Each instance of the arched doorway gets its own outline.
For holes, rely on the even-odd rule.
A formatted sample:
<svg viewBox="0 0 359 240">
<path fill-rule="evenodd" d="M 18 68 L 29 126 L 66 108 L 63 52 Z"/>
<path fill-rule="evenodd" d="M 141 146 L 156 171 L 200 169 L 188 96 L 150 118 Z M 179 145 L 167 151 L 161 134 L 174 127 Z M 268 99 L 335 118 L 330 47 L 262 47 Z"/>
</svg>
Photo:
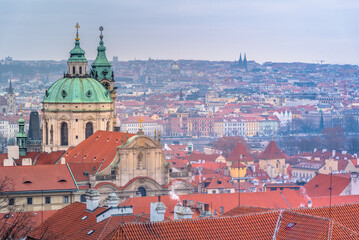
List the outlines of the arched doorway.
<svg viewBox="0 0 359 240">
<path fill-rule="evenodd" d="M 85 133 L 85 137 L 86 139 L 92 135 L 93 133 L 93 126 L 91 122 L 88 122 L 86 125 Z"/>
<path fill-rule="evenodd" d="M 66 122 L 64 122 L 63 124 L 62 122 L 61 129 L 61 145 L 63 146 L 67 146 L 68 144 L 68 127 Z"/>
<path fill-rule="evenodd" d="M 142 196 L 146 196 L 146 189 L 144 187 L 140 187 L 137 189 L 137 193 L 136 191 L 137 195 L 144 197 Z"/>
</svg>

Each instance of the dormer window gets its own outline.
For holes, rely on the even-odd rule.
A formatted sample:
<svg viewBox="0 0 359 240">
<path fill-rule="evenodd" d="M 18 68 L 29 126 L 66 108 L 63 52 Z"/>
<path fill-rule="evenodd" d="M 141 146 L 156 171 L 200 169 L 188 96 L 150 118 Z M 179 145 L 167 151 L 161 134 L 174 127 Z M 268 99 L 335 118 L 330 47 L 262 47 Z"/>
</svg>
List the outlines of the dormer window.
<svg viewBox="0 0 359 240">
<path fill-rule="evenodd" d="M 22 182 L 25 184 L 33 183 L 31 181 L 27 180 L 27 181 Z"/>
<path fill-rule="evenodd" d="M 67 180 L 63 179 L 61 179 L 57 182 L 67 182 Z"/>
</svg>

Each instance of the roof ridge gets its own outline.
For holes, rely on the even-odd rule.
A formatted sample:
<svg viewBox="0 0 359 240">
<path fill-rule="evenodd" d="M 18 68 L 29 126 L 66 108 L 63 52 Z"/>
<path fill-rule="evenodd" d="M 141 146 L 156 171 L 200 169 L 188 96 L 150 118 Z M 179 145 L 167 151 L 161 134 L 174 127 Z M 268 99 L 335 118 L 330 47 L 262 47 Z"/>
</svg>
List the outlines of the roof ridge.
<svg viewBox="0 0 359 240">
<path fill-rule="evenodd" d="M 355 234 L 359 236 L 359 232 L 356 231 L 346 226 L 345 226 L 342 224 L 334 220 L 331 220 L 333 224 L 335 224 L 345 229 L 350 231 Z"/>
</svg>

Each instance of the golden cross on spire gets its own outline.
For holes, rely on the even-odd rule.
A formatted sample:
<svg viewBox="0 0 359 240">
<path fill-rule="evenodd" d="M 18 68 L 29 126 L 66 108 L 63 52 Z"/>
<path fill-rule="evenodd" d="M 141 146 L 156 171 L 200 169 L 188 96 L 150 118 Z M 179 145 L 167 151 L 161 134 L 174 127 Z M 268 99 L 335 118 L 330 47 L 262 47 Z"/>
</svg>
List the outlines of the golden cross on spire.
<svg viewBox="0 0 359 240">
<path fill-rule="evenodd" d="M 78 34 L 78 30 L 80 27 L 81 26 L 77 23 L 75 26 L 76 30 L 77 28 L 76 39 L 74 40 L 79 40 Z"/>
<path fill-rule="evenodd" d="M 140 125 L 139 129 L 140 128 L 141 130 L 142 126 L 141 128 L 141 124 L 143 121 L 141 117 L 140 117 L 138 121 L 139 121 Z"/>
<path fill-rule="evenodd" d="M 21 104 L 20 108 L 21 108 L 20 114 L 21 113 L 22 116 L 23 110 L 22 111 L 23 106 Z"/>
</svg>

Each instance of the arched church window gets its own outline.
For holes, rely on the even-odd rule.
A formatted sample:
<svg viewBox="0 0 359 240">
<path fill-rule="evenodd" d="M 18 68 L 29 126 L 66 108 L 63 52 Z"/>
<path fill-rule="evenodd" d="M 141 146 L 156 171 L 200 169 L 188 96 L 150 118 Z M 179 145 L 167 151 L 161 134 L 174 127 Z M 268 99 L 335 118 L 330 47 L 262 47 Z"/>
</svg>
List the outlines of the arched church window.
<svg viewBox="0 0 359 240">
<path fill-rule="evenodd" d="M 80 198 L 81 203 L 82 202 L 86 202 L 86 199 L 85 194 L 82 194 Z"/>
<path fill-rule="evenodd" d="M 85 137 L 86 139 L 92 135 L 93 133 L 93 126 L 91 122 L 88 122 L 86 125 L 85 133 Z"/>
<path fill-rule="evenodd" d="M 45 126 L 45 131 L 46 141 L 46 145 L 48 145 L 48 124 L 46 121 Z"/>
<path fill-rule="evenodd" d="M 73 74 L 75 74 L 75 67 L 74 65 L 72 70 Z"/>
<path fill-rule="evenodd" d="M 63 122 L 65 123 L 62 123 L 61 128 L 61 145 L 63 146 L 67 146 L 68 144 L 68 128 L 67 123 Z"/>
<path fill-rule="evenodd" d="M 82 74 L 82 67 L 80 65 L 79 70 L 79 74 Z"/>
<path fill-rule="evenodd" d="M 106 131 L 109 131 L 110 127 L 110 122 L 108 120 L 106 126 Z"/>
<path fill-rule="evenodd" d="M 137 195 L 144 197 L 142 196 L 146 196 L 146 189 L 144 187 L 140 187 L 137 189 L 137 193 L 136 191 Z"/>
</svg>

